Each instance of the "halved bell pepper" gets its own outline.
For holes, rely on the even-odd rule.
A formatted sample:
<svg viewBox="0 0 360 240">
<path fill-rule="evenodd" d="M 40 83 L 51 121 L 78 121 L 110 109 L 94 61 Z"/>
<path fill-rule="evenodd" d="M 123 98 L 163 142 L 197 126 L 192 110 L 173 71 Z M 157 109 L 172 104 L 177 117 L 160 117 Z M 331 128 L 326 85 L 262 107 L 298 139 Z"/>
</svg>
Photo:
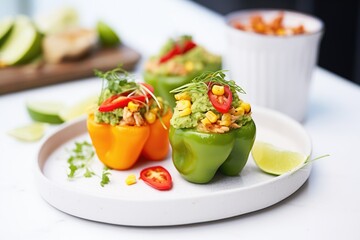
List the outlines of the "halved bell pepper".
<svg viewBox="0 0 360 240">
<path fill-rule="evenodd" d="M 129 169 L 135 164 L 141 155 L 147 159 L 156 161 L 165 159 L 169 150 L 169 141 L 167 137 L 168 131 L 162 124 L 169 128 L 170 124 L 170 119 L 172 115 L 171 110 L 160 119 L 158 119 L 152 124 L 141 126 L 121 126 L 119 125 L 113 126 L 109 124 L 97 123 L 94 120 L 94 114 L 89 114 L 87 121 L 87 125 L 88 131 L 97 155 L 99 159 L 103 164 L 112 169 L 121 170 Z"/>
<path fill-rule="evenodd" d="M 195 129 L 182 129 L 170 127 L 169 137 L 172 148 L 172 157 L 174 165 L 179 172 L 187 181 L 195 183 L 207 183 L 211 181 L 218 170 L 223 174 L 229 176 L 234 176 L 239 175 L 246 163 L 255 139 L 256 131 L 256 127 L 252 119 L 240 128 L 231 130 L 225 133 L 211 133 L 199 132 Z"/>
</svg>

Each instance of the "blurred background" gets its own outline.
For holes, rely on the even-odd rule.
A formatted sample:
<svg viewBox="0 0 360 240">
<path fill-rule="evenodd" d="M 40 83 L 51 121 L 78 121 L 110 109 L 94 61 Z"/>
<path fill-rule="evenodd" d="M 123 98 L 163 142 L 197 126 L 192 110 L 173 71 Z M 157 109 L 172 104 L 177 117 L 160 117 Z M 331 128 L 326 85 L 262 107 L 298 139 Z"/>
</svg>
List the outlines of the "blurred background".
<svg viewBox="0 0 360 240">
<path fill-rule="evenodd" d="M 318 65 L 351 81 L 360 85 L 360 1 L 354 0 L 338 1 L 340 0 L 329 0 L 325 1 L 315 0 L 225 0 L 221 1 L 215 0 L 193 0 L 223 15 L 225 15 L 233 11 L 252 8 L 279 8 L 299 11 L 313 15 L 321 19 L 325 25 L 325 33 L 322 40 L 319 57 Z"/>
<path fill-rule="evenodd" d="M 313 15 L 321 19 L 325 25 L 325 33 L 321 45 L 318 63 L 320 66 L 345 78 L 359 85 L 360 85 L 360 1 L 352 0 L 343 1 L 333 0 L 324 1 L 308 0 L 225 0 L 221 1 L 215 0 L 191 0 L 224 16 L 233 11 L 252 8 L 279 8 L 299 11 Z M 32 15 L 40 3 L 51 5 L 49 1 L 33 0 L 0 0 L 1 5 L 0 10 L 0 18 L 13 14 L 23 14 Z"/>
</svg>

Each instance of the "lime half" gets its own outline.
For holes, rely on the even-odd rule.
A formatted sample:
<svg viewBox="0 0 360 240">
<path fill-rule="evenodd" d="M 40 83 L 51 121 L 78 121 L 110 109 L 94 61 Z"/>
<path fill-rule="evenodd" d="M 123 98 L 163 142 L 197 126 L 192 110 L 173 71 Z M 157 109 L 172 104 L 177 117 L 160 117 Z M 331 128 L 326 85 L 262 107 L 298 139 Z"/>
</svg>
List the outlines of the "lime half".
<svg viewBox="0 0 360 240">
<path fill-rule="evenodd" d="M 2 65 L 14 65 L 19 64 L 26 63 L 30 61 L 41 54 L 41 34 L 37 30 L 33 24 L 30 19 L 24 16 L 20 16 L 15 19 L 14 25 L 9 35 L 6 40 L 2 45 L 0 50 L 1 54 L 0 57 L 0 61 Z"/>
<path fill-rule="evenodd" d="M 46 127 L 46 124 L 42 123 L 33 123 L 28 125 L 10 130 L 8 133 L 10 136 L 14 137 L 19 140 L 24 141 L 28 141 L 28 142 L 40 140 L 44 135 Z"/>
<path fill-rule="evenodd" d="M 87 114 L 88 113 L 97 105 L 98 97 L 99 96 L 91 96 L 71 106 L 65 108 L 59 112 L 59 114 L 60 118 L 64 121 L 69 121 L 71 120 Z"/>
<path fill-rule="evenodd" d="M 269 143 L 261 142 L 255 142 L 252 151 L 252 156 L 257 166 L 263 171 L 270 174 L 276 175 L 280 175 L 298 168 L 305 164 L 307 157 L 303 154 L 297 152 L 289 151 L 278 148 L 273 145 Z"/>
<path fill-rule="evenodd" d="M 13 18 L 8 17 L 0 21 L 0 48 L 5 41 L 9 35 L 12 29 L 14 21 Z"/>
<path fill-rule="evenodd" d="M 120 42 L 121 42 L 119 37 L 113 29 L 108 25 L 102 21 L 98 21 L 96 27 L 99 37 L 100 42 L 103 47 L 114 47 L 120 44 Z"/>
<path fill-rule="evenodd" d="M 26 105 L 27 109 L 30 116 L 34 121 L 43 122 L 54 124 L 64 123 L 63 122 L 59 115 L 60 111 L 64 109 L 65 105 L 64 104 L 60 102 L 42 101 L 30 101 L 26 103 Z"/>
</svg>

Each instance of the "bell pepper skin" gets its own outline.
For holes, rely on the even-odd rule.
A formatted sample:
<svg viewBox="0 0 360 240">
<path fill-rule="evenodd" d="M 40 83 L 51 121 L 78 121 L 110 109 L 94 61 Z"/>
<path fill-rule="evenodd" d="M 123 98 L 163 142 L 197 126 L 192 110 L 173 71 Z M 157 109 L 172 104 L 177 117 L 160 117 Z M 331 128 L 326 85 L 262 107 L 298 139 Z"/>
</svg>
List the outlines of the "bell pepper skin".
<svg viewBox="0 0 360 240">
<path fill-rule="evenodd" d="M 154 93 L 156 96 L 160 96 L 169 103 L 169 104 L 172 108 L 176 106 L 175 101 L 174 94 L 170 93 L 171 89 L 172 90 L 188 83 L 194 78 L 200 74 L 202 72 L 198 72 L 184 76 L 170 76 L 154 74 L 149 72 L 144 72 L 143 77 L 144 75 L 144 81 L 149 84 L 153 86 L 155 90 Z M 213 71 L 218 70 L 221 68 L 221 64 L 210 64 L 202 71 Z"/>
<path fill-rule="evenodd" d="M 150 84 L 155 88 L 154 93 L 156 96 L 160 96 L 169 103 L 169 104 L 172 108 L 175 107 L 175 100 L 173 94 L 169 93 L 171 90 L 188 83 L 195 77 L 195 75 L 181 76 L 168 76 L 158 75 L 146 72 L 145 74 L 144 72 L 144 81 L 149 84 Z"/>
<path fill-rule="evenodd" d="M 94 117 L 91 113 L 87 120 L 87 126 L 89 134 L 99 159 L 103 164 L 112 169 L 123 170 L 131 168 L 137 161 L 150 135 L 150 126 L 148 125 L 139 127 L 135 126 L 112 126 L 108 124 L 99 124 L 94 121 Z"/>
<path fill-rule="evenodd" d="M 144 146 L 142 152 L 142 156 L 149 160 L 157 161 L 162 160 L 168 155 L 170 146 L 168 138 L 169 132 L 168 130 L 170 126 L 170 120 L 172 116 L 172 113 L 169 109 L 168 113 L 163 116 L 161 120 L 161 122 L 158 118 L 153 124 L 149 125 L 150 129 L 150 134 L 147 141 Z M 163 125 L 163 123 L 166 127 L 166 130 Z"/>
<path fill-rule="evenodd" d="M 242 170 L 246 164 L 248 157 L 254 143 L 256 135 L 256 128 L 255 124 L 252 120 L 240 128 L 232 131 L 235 137 L 235 142 L 232 151 L 225 162 L 221 166 L 219 170 L 223 174 L 229 176 L 235 176 L 239 174 Z"/>
<path fill-rule="evenodd" d="M 172 157 L 174 165 L 184 179 L 190 182 L 197 183 L 207 183 L 211 181 L 218 170 L 225 175 L 234 176 L 240 173 L 246 163 L 256 135 L 256 127 L 252 120 L 238 129 L 232 130 L 226 133 L 207 133 L 199 132 L 194 129 L 177 129 L 171 126 L 170 128 L 169 137 L 172 148 Z"/>
</svg>

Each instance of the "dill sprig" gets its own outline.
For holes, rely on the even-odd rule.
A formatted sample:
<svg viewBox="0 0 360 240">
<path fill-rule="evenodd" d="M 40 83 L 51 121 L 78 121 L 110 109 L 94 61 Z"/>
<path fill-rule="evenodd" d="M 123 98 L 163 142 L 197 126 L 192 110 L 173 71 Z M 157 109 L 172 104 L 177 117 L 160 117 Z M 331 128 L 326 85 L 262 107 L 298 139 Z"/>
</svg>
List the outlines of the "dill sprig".
<svg viewBox="0 0 360 240">
<path fill-rule="evenodd" d="M 221 85 L 228 85 L 232 91 L 237 92 L 244 94 L 245 94 L 245 92 L 241 87 L 236 84 L 234 80 L 226 80 L 224 70 L 218 70 L 220 71 L 210 72 L 205 72 L 200 75 L 196 77 L 189 83 L 179 87 L 170 91 L 170 93 L 176 93 L 188 91 L 195 91 L 204 93 L 208 90 L 209 84 L 207 83 L 213 83 Z"/>
</svg>

